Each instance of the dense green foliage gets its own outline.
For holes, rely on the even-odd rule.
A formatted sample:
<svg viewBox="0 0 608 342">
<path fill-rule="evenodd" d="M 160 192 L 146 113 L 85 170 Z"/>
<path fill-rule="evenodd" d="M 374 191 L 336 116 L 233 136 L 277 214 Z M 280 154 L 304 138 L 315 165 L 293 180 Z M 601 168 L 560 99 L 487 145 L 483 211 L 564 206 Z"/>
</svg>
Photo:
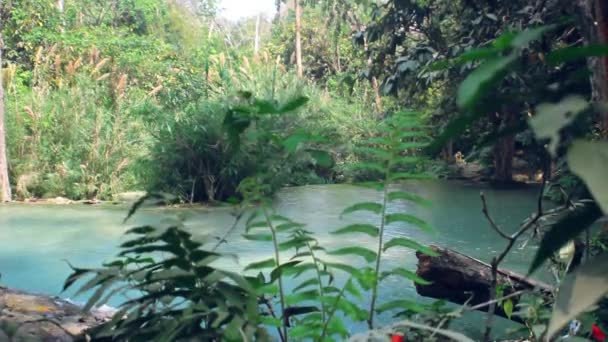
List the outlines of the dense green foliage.
<svg viewBox="0 0 608 342">
<path fill-rule="evenodd" d="M 363 100 L 342 97 L 344 93 L 330 91 L 326 86 L 295 78 L 281 58 L 287 27 L 264 40 L 273 40 L 259 55 L 252 57 L 248 45 L 239 50 L 222 45 L 222 39 L 238 39 L 229 35 L 239 24 L 227 22 L 214 30 L 214 19 L 198 16 L 187 8 L 157 0 L 120 3 L 120 8 L 111 8 L 112 1 L 100 2 L 87 6 L 66 0 L 63 14 L 51 3 L 34 1 L 14 3 L 6 11 L 8 21 L 3 25 L 8 63 L 4 69 L 11 179 L 18 199 L 64 196 L 73 199 L 94 198 L 109 199 L 123 191 L 141 189 L 172 192 L 185 201 L 225 200 L 236 195 L 236 187 L 242 179 L 256 172 L 255 167 L 260 166 L 285 171 L 274 178 L 274 188 L 286 185 L 331 182 L 344 175 L 338 166 L 352 158 L 345 146 L 353 137 L 362 136 L 375 117 Z M 298 96 L 315 97 L 314 103 L 285 120 L 261 120 L 242 141 L 245 147 L 236 154 L 222 129 L 224 115 L 243 101 L 238 91 L 248 91 L 261 100 L 281 103 Z M 326 134 L 339 143 L 334 151 L 335 166 L 319 167 L 306 156 L 294 155 L 287 158 L 264 132 L 276 131 L 285 137 L 301 128 Z M 351 114 L 363 120 L 351 121 Z M 289 164 L 289 168 L 277 167 L 283 163 Z M 356 58 L 351 47 L 349 58 Z M 230 42 L 241 47 L 244 42 Z M 360 84 L 360 92 L 368 86 Z M 333 90 L 340 86 L 334 81 Z"/>
</svg>

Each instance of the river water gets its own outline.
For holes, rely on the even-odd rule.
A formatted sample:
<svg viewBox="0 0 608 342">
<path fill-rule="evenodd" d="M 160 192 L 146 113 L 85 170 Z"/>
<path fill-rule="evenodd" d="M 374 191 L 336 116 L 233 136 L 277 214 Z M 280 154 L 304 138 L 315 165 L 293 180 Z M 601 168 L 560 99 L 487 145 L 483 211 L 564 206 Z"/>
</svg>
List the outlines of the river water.
<svg viewBox="0 0 608 342">
<path fill-rule="evenodd" d="M 125 230 L 137 224 L 153 224 L 168 218 L 180 218 L 195 235 L 221 236 L 232 224 L 234 219 L 230 208 L 204 209 L 192 209 L 150 208 L 141 210 L 126 224 L 122 223 L 128 208 L 120 206 L 56 206 L 11 204 L 0 208 L 0 284 L 7 286 L 33 292 L 70 297 L 74 292 L 61 293 L 61 287 L 70 270 L 66 261 L 81 267 L 96 267 L 111 259 L 117 252 Z M 435 244 L 451 248 L 471 256 L 488 261 L 504 246 L 504 242 L 488 225 L 481 212 L 479 192 L 485 192 L 490 211 L 497 222 L 507 231 L 515 230 L 519 222 L 531 214 L 535 207 L 535 193 L 534 189 L 520 190 L 493 190 L 457 182 L 431 181 L 410 183 L 401 186 L 431 200 L 432 208 L 422 209 L 403 203 L 396 203 L 389 209 L 409 212 L 423 218 L 435 227 L 435 234 L 429 234 L 403 224 L 390 225 L 385 233 L 387 237 L 405 236 L 426 244 Z M 350 223 L 368 221 L 376 224 L 376 219 L 368 214 L 357 214 L 341 217 L 341 210 L 356 202 L 379 200 L 381 194 L 371 189 L 347 185 L 324 185 L 286 188 L 277 195 L 274 205 L 277 212 L 294 220 L 307 224 L 307 229 L 315 232 L 322 246 L 330 250 L 345 245 L 373 246 L 373 241 L 364 235 L 346 236 L 332 236 L 329 232 Z M 238 254 L 238 260 L 227 258 L 218 264 L 224 268 L 240 272 L 247 263 L 272 257 L 269 243 L 248 241 L 242 238 L 243 228 L 239 226 L 228 238 L 228 243 L 221 247 L 224 252 Z M 417 298 L 421 301 L 429 301 L 417 296 L 412 284 L 401 279 L 388 278 L 381 284 L 379 302 L 397 298 Z M 383 255 L 385 268 L 399 266 L 415 271 L 416 259 L 413 251 L 395 248 Z M 534 252 L 533 248 L 522 250 L 515 248 L 502 266 L 524 273 Z M 471 314 L 454 323 L 454 328 L 477 336 L 482 326 L 479 314 Z M 364 264 L 350 256 L 349 261 L 355 266 Z M 500 319 L 501 329 L 513 326 Z M 362 325 L 352 324 L 352 331 L 364 329 Z M 380 321 L 389 322 L 391 316 L 383 316 Z M 118 305 L 120 300 L 116 298 L 110 304 Z"/>
</svg>

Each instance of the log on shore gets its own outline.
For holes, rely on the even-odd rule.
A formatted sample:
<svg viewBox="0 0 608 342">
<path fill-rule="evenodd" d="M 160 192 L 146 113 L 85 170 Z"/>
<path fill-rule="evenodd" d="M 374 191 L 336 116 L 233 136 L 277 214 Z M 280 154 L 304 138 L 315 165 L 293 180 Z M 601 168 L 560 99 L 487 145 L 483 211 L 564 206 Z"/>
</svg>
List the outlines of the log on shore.
<svg viewBox="0 0 608 342">
<path fill-rule="evenodd" d="M 470 307 L 490 301 L 490 288 L 492 281 L 491 265 L 482 261 L 447 248 L 436 246 L 430 247 L 440 255 L 433 257 L 417 252 L 418 264 L 417 275 L 431 282 L 429 285 L 416 284 L 417 293 L 423 296 L 447 300 L 459 304 L 467 303 Z M 554 288 L 550 285 L 508 270 L 499 268 L 498 272 L 497 283 L 504 287 L 503 296 L 523 290 L 537 290 L 548 296 L 552 295 Z M 495 312 L 498 316 L 507 317 L 506 313 L 497 305 Z M 519 297 L 512 297 L 513 305 L 517 304 Z M 511 320 L 522 321 L 517 317 L 512 315 Z M 486 306 L 478 310 L 487 311 L 488 307 Z"/>
<path fill-rule="evenodd" d="M 33 340 L 38 341 L 69 342 L 83 339 L 85 331 L 102 323 L 109 320 L 115 311 L 108 309 L 95 309 L 88 313 L 84 313 L 79 306 L 59 298 L 32 294 L 0 286 L 0 341 L 12 341 Z"/>
</svg>

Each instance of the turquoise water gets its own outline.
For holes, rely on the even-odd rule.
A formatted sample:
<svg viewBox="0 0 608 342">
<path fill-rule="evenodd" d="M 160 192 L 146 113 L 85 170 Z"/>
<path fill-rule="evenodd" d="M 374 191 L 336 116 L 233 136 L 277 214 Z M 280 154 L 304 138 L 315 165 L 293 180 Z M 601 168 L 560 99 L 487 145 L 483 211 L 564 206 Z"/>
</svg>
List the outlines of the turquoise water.
<svg viewBox="0 0 608 342">
<path fill-rule="evenodd" d="M 3 285 L 24 290 L 71 298 L 74 292 L 61 293 L 62 284 L 70 270 L 66 261 L 81 267 L 96 267 L 109 260 L 116 254 L 125 230 L 137 224 L 148 223 L 153 224 L 165 219 L 182 219 L 188 229 L 196 235 L 221 236 L 232 224 L 234 219 L 229 208 L 207 209 L 145 209 L 140 211 L 126 224 L 122 223 L 127 211 L 127 207 L 62 206 L 28 205 L 12 204 L 0 207 L 0 281 Z M 436 234 L 427 234 L 415 228 L 397 224 L 387 227 L 386 237 L 403 235 L 427 244 L 435 244 L 451 248 L 488 262 L 505 244 L 488 225 L 481 212 L 479 191 L 485 192 L 490 210 L 498 223 L 507 231 L 516 229 L 519 222 L 528 216 L 535 209 L 535 190 L 489 190 L 463 183 L 434 181 L 408 184 L 402 186 L 431 200 L 434 205 L 429 209 L 421 209 L 398 202 L 391 209 L 413 213 L 428 221 L 436 228 Z M 308 225 L 307 229 L 315 232 L 322 246 L 331 249 L 346 245 L 374 246 L 372 239 L 329 235 L 330 231 L 352 222 L 375 221 L 373 216 L 361 214 L 340 218 L 340 212 L 355 202 L 377 200 L 381 195 L 373 190 L 347 185 L 324 185 L 283 189 L 277 196 L 274 205 L 278 213 Z M 239 225 L 221 248 L 225 252 L 238 254 L 239 259 L 227 258 L 219 262 L 219 266 L 240 272 L 247 263 L 269 258 L 272 254 L 269 244 L 249 241 L 242 238 L 243 228 Z M 401 279 L 388 278 L 380 287 L 380 302 L 394 298 L 419 298 L 412 284 Z M 413 251 L 394 248 L 384 255 L 384 267 L 399 266 L 414 270 L 416 266 L 416 258 Z M 532 248 L 522 250 L 515 248 L 502 266 L 518 271 L 525 271 L 534 252 Z M 473 333 L 479 330 L 479 314 L 473 314 L 455 323 L 458 329 Z M 353 332 L 364 328 L 360 325 L 352 325 Z M 352 260 L 353 266 L 362 265 L 361 260 Z M 121 299 L 116 297 L 110 304 L 118 305 Z M 384 316 L 381 321 L 388 322 L 390 317 Z M 75 298 L 83 302 L 87 298 Z"/>
</svg>

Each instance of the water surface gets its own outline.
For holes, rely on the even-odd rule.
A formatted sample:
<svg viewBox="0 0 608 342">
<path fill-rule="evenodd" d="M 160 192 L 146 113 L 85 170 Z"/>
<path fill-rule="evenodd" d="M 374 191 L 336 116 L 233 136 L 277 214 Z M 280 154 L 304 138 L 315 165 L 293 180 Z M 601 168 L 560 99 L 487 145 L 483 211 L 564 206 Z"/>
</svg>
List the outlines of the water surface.
<svg viewBox="0 0 608 342">
<path fill-rule="evenodd" d="M 127 207 L 61 206 L 27 205 L 13 204 L 0 207 L 0 282 L 5 286 L 41 293 L 71 297 L 73 292 L 61 293 L 61 287 L 70 270 L 66 261 L 81 267 L 96 267 L 109 260 L 116 254 L 125 230 L 136 224 L 148 223 L 153 224 L 168 218 L 180 218 L 195 235 L 221 236 L 232 224 L 234 219 L 231 209 L 146 209 L 139 212 L 126 225 L 122 222 L 126 214 Z M 422 209 L 403 203 L 392 204 L 390 210 L 406 211 L 425 219 L 435 227 L 436 234 L 428 234 L 408 225 L 398 224 L 388 226 L 385 237 L 406 236 L 426 244 L 435 244 L 454 249 L 487 262 L 506 244 L 488 225 L 481 212 L 479 192 L 483 190 L 494 219 L 507 231 L 515 231 L 518 223 L 535 211 L 535 190 L 491 190 L 455 182 L 434 181 L 412 183 L 402 186 L 431 200 L 433 204 L 430 209 Z M 373 241 L 364 235 L 348 236 L 331 236 L 329 232 L 350 223 L 366 221 L 377 223 L 373 215 L 360 213 L 340 218 L 341 210 L 355 202 L 379 200 L 381 194 L 371 189 L 345 185 L 324 185 L 287 188 L 278 193 L 274 206 L 277 212 L 307 225 L 307 229 L 314 231 L 322 246 L 331 249 L 346 245 L 373 246 Z M 239 260 L 227 258 L 218 264 L 224 268 L 240 272 L 247 263 L 272 257 L 271 246 L 266 243 L 248 241 L 242 238 L 243 228 L 239 225 L 221 248 L 225 252 L 238 254 Z M 380 287 L 380 302 L 396 298 L 418 298 L 412 284 L 399 278 L 388 278 Z M 415 270 L 416 258 L 413 251 L 395 248 L 384 255 L 384 267 L 391 268 L 397 266 Z M 530 248 L 523 250 L 515 248 L 502 266 L 524 273 L 535 250 Z M 479 315 L 474 314 L 455 323 L 457 329 L 473 333 L 480 328 Z M 355 266 L 363 265 L 363 261 L 351 256 L 348 261 Z M 353 332 L 362 329 L 363 325 L 352 325 Z M 389 322 L 391 316 L 383 316 L 380 321 Z M 110 303 L 116 305 L 121 301 L 118 297 Z"/>
</svg>

